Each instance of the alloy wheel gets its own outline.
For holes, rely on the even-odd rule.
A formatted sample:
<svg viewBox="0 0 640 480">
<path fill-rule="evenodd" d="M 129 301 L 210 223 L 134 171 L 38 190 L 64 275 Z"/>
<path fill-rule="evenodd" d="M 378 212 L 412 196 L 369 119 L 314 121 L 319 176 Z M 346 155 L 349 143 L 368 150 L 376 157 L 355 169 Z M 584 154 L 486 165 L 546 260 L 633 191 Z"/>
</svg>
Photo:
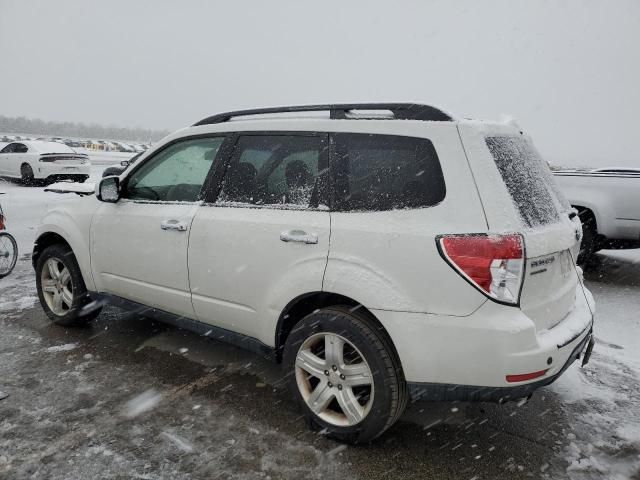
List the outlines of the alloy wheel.
<svg viewBox="0 0 640 480">
<path fill-rule="evenodd" d="M 363 420 L 370 411 L 374 398 L 374 388 L 372 372 L 366 360 L 359 350 L 346 338 L 330 332 L 323 332 L 311 336 L 304 341 L 297 353 L 295 364 L 295 372 L 298 389 L 308 407 L 320 418 L 331 425 L 349 427 L 357 424 Z"/>
<path fill-rule="evenodd" d="M 73 286 L 69 270 L 65 264 L 58 258 L 52 257 L 47 260 L 41 273 L 41 286 L 43 295 L 48 307 L 55 315 L 62 316 L 68 313 L 72 307 L 73 299 Z"/>
</svg>

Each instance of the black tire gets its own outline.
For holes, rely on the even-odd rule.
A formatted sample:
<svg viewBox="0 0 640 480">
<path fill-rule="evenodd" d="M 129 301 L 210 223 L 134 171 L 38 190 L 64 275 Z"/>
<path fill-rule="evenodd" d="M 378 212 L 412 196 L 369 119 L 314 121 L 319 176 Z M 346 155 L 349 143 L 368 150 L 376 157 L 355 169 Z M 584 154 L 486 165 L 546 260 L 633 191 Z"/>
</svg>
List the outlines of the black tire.
<svg viewBox="0 0 640 480">
<path fill-rule="evenodd" d="M 595 217 L 591 211 L 585 209 L 579 214 L 582 225 L 583 235 L 577 262 L 580 266 L 587 266 L 592 260 L 594 255 L 599 249 L 599 238 L 598 238 L 596 221 Z"/>
<path fill-rule="evenodd" d="M 0 278 L 4 278 L 10 274 L 14 268 L 16 264 L 18 256 L 18 247 L 15 238 L 7 232 L 0 232 Z M 5 248 L 9 248 L 9 250 L 5 250 Z"/>
<path fill-rule="evenodd" d="M 92 308 L 86 308 L 91 301 L 87 294 L 87 290 L 79 267 L 76 259 L 71 249 L 67 246 L 63 244 L 55 244 L 46 248 L 39 256 L 36 266 L 36 280 L 38 296 L 43 309 L 52 322 L 58 325 L 65 326 L 76 326 L 85 324 L 98 316 L 102 307 Z M 49 259 L 57 259 L 68 271 L 70 275 L 70 281 L 72 288 L 72 302 L 64 314 L 60 315 L 55 313 L 48 304 L 43 291 L 42 278 L 43 269 L 48 268 L 47 263 Z"/>
<path fill-rule="evenodd" d="M 24 185 L 34 185 L 35 181 L 34 174 L 32 168 L 29 164 L 23 164 L 21 167 L 21 180 Z"/>
<path fill-rule="evenodd" d="M 379 436 L 395 423 L 403 413 L 409 397 L 406 383 L 399 359 L 386 334 L 364 313 L 350 310 L 349 307 L 331 307 L 319 310 L 307 316 L 296 325 L 286 341 L 283 356 L 283 366 L 291 391 L 304 413 L 307 423 L 312 430 L 324 432 L 329 436 L 342 442 L 354 444 L 370 442 Z M 296 358 L 300 348 L 307 339 L 319 333 L 331 333 L 339 335 L 355 346 L 369 366 L 372 374 L 374 394 L 368 414 L 359 422 L 350 426 L 337 426 L 324 420 L 311 410 L 305 401 L 297 383 L 295 371 Z"/>
</svg>

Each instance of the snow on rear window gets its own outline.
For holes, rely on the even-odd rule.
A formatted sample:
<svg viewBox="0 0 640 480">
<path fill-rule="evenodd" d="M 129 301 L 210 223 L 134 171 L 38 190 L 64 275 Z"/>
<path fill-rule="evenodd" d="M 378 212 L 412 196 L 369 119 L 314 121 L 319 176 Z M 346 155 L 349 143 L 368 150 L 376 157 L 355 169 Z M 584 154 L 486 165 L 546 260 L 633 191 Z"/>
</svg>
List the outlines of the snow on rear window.
<svg viewBox="0 0 640 480">
<path fill-rule="evenodd" d="M 510 194 L 525 224 L 530 227 L 534 227 L 551 224 L 559 221 L 558 208 L 553 198 L 557 196 L 553 185 L 553 181 L 543 160 L 530 142 L 523 137 L 487 137 L 486 142 Z"/>
</svg>

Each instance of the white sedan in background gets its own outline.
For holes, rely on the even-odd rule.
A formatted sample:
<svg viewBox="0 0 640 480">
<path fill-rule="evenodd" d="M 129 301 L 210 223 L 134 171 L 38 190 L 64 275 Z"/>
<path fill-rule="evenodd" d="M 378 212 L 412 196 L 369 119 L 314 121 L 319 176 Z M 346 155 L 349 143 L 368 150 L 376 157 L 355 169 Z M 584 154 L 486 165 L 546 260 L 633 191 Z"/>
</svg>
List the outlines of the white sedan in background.
<svg viewBox="0 0 640 480">
<path fill-rule="evenodd" d="M 87 155 L 78 153 L 71 148 L 61 143 L 41 141 L 17 141 L 5 145 L 0 151 L 0 176 L 18 178 L 25 184 L 32 184 L 38 181 L 51 182 L 66 179 L 83 182 L 89 177 L 91 166 Z"/>
</svg>

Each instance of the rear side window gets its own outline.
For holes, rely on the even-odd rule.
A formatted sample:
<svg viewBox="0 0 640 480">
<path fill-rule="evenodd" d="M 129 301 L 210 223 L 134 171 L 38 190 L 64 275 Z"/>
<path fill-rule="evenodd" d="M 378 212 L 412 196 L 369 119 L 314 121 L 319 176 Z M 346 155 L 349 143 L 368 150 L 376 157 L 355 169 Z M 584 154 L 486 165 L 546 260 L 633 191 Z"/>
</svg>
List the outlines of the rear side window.
<svg viewBox="0 0 640 480">
<path fill-rule="evenodd" d="M 568 204 L 556 187 L 548 167 L 530 141 L 522 137 L 487 137 L 485 141 L 493 157 L 501 175 L 525 225 L 535 227 L 554 223 L 559 221 L 558 205 L 568 209 Z"/>
<path fill-rule="evenodd" d="M 345 211 L 380 211 L 398 209 L 429 207 L 440 203 L 445 197 L 446 190 L 442 170 L 434 147 L 429 139 L 388 135 L 344 133 L 332 134 L 332 142 L 335 158 L 334 162 L 335 190 L 334 209 Z"/>
<path fill-rule="evenodd" d="M 327 157 L 326 153 L 327 135 L 243 135 L 238 138 L 228 171 L 225 176 L 222 189 L 217 203 L 238 203 L 256 206 L 278 206 L 296 208 L 315 208 L 319 206 L 326 175 Z"/>
</svg>

